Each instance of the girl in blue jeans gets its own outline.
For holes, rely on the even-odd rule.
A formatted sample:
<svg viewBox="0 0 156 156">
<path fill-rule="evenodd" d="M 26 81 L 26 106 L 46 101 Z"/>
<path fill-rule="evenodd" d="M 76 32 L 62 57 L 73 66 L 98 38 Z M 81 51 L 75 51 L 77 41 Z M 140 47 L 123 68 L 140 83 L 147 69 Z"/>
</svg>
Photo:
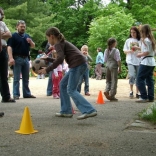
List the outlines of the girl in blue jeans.
<svg viewBox="0 0 156 156">
<path fill-rule="evenodd" d="M 45 69 L 42 69 L 38 72 L 41 74 L 45 74 L 51 71 L 57 67 L 58 65 L 63 63 L 64 59 L 65 59 L 69 66 L 69 71 L 63 78 L 60 83 L 60 94 L 61 106 L 61 110 L 59 113 L 55 113 L 57 117 L 71 117 L 73 116 L 72 111 L 72 107 L 71 103 L 70 98 L 71 97 L 79 110 L 83 114 L 77 117 L 78 120 L 96 116 L 97 112 L 93 106 L 77 91 L 77 87 L 79 83 L 79 80 L 83 74 L 84 74 L 87 69 L 87 65 L 85 56 L 82 54 L 80 50 L 71 43 L 65 40 L 64 36 L 63 35 L 58 28 L 54 27 L 50 27 L 46 32 L 46 35 L 49 43 L 54 46 L 55 49 L 57 53 L 57 59 L 46 58 L 47 61 L 50 61 L 54 63 Z"/>
<path fill-rule="evenodd" d="M 155 62 L 154 55 L 156 46 L 155 43 L 156 43 L 152 33 L 149 25 L 146 24 L 141 27 L 141 48 L 134 46 L 135 50 L 136 49 L 141 51 L 137 54 L 137 57 L 141 57 L 142 60 L 141 61 L 139 68 L 137 79 L 137 86 L 141 94 L 141 98 L 135 102 L 143 103 L 148 102 L 153 102 L 154 100 L 154 86 L 153 75 L 153 71 L 155 66 Z M 147 86 L 147 91 L 146 88 L 146 84 Z"/>
</svg>

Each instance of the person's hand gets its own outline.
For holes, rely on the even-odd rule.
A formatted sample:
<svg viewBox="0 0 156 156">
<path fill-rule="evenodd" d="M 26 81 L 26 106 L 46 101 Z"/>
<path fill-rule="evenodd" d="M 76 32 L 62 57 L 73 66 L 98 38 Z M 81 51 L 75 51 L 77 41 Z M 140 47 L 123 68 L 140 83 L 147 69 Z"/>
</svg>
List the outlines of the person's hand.
<svg viewBox="0 0 156 156">
<path fill-rule="evenodd" d="M 8 62 L 9 66 L 11 66 L 15 64 L 15 60 L 12 58 L 8 60 L 10 61 Z"/>
<path fill-rule="evenodd" d="M 33 43 L 32 42 L 32 39 L 30 38 L 28 38 L 26 39 L 29 44 Z"/>
<path fill-rule="evenodd" d="M 84 55 L 88 55 L 88 53 L 87 52 L 83 52 Z"/>
<path fill-rule="evenodd" d="M 86 52 L 85 55 L 88 55 L 88 52 Z"/>
<path fill-rule="evenodd" d="M 135 46 L 132 46 L 132 49 L 133 51 L 140 50 L 140 46 L 139 48 L 137 45 L 133 45 Z"/>
<path fill-rule="evenodd" d="M 47 74 L 46 69 L 44 66 L 43 69 L 39 70 L 38 73 L 39 74 Z"/>
<path fill-rule="evenodd" d="M 142 57 L 142 53 L 138 53 L 136 56 L 139 58 Z"/>
<path fill-rule="evenodd" d="M 53 46 L 49 46 L 49 48 L 48 48 L 50 51 L 53 50 Z"/>
<path fill-rule="evenodd" d="M 121 69 L 119 67 L 118 72 L 119 75 L 121 73 Z"/>
</svg>

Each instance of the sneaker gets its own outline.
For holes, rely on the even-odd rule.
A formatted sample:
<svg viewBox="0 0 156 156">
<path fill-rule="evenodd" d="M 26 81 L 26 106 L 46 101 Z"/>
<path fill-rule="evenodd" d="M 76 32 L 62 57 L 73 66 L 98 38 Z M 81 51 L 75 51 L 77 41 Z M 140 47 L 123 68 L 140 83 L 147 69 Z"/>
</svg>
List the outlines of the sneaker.
<svg viewBox="0 0 156 156">
<path fill-rule="evenodd" d="M 131 91 L 129 97 L 131 98 L 135 97 L 133 95 L 133 91 L 132 93 Z"/>
<path fill-rule="evenodd" d="M 14 100 L 19 100 L 19 96 L 14 96 Z"/>
<path fill-rule="evenodd" d="M 47 94 L 47 96 L 52 96 L 52 94 Z"/>
<path fill-rule="evenodd" d="M 24 96 L 24 98 L 37 98 L 33 95 L 27 95 L 29 96 Z"/>
<path fill-rule="evenodd" d="M 104 92 L 105 97 L 109 100 L 111 100 L 111 97 L 109 96 L 109 92 Z"/>
<path fill-rule="evenodd" d="M 118 101 L 118 99 L 114 97 L 110 99 L 111 102 L 116 101 Z"/>
<path fill-rule="evenodd" d="M 140 98 L 134 102 L 141 103 L 146 103 L 148 101 L 145 99 Z"/>
<path fill-rule="evenodd" d="M 93 117 L 97 115 L 97 112 L 93 112 L 89 114 L 85 114 L 87 113 L 81 115 L 77 117 L 77 120 L 80 120 L 85 119 L 91 117 Z"/>
<path fill-rule="evenodd" d="M 140 97 L 140 95 L 138 94 L 136 94 L 136 98 L 139 99 Z"/>
<path fill-rule="evenodd" d="M 0 112 L 0 117 L 3 117 L 4 116 L 4 112 Z"/>
<path fill-rule="evenodd" d="M 59 96 L 56 94 L 54 94 L 53 97 L 55 99 L 59 99 Z"/>
<path fill-rule="evenodd" d="M 73 114 L 68 114 L 56 113 L 55 116 L 58 117 L 64 117 L 69 118 L 73 117 Z"/>
<path fill-rule="evenodd" d="M 87 96 L 90 96 L 90 93 L 88 92 L 84 94 Z"/>
</svg>

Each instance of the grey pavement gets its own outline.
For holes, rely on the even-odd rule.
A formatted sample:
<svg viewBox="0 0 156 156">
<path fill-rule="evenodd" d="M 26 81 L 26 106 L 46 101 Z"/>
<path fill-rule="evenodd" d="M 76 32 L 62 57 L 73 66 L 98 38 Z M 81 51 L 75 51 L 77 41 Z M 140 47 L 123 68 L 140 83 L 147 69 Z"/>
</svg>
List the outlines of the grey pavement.
<svg viewBox="0 0 156 156">
<path fill-rule="evenodd" d="M 55 117 L 55 113 L 60 111 L 60 103 L 58 99 L 54 99 L 46 96 L 46 92 L 47 78 L 43 80 L 36 80 L 36 78 L 30 78 L 30 87 L 33 95 L 38 97 L 35 99 L 23 99 L 21 95 L 20 99 L 15 103 L 0 103 L 0 111 L 5 111 L 5 116 L 0 119 L 0 156 L 156 156 L 156 132 L 154 127 L 152 131 L 146 129 L 128 128 L 129 125 L 137 120 L 138 122 L 138 113 L 148 106 L 150 103 L 135 103 L 135 99 L 129 99 L 128 97 L 129 91 L 128 80 L 119 80 L 117 97 L 120 101 L 116 102 L 110 102 L 103 96 L 105 103 L 101 105 L 96 103 L 99 91 L 105 89 L 105 80 L 100 80 L 90 79 L 90 90 L 91 96 L 86 98 L 90 103 L 94 105 L 98 112 L 98 116 L 82 120 L 78 120 L 75 118 L 81 114 L 73 103 L 73 106 L 76 112 L 72 118 L 63 118 Z M 15 133 L 16 130 L 19 130 L 24 110 L 26 106 L 29 108 L 32 123 L 35 130 L 38 130 L 38 133 L 26 135 Z M 12 83 L 9 83 L 11 92 L 12 92 Z"/>
</svg>

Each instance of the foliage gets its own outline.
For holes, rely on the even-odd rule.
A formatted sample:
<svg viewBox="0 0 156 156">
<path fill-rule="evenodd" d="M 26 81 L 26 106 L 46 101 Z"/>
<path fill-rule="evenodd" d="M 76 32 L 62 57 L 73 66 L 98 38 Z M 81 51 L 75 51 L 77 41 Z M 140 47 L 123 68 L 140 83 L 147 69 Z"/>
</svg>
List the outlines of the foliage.
<svg viewBox="0 0 156 156">
<path fill-rule="evenodd" d="M 23 20 L 26 22 L 27 28 L 26 32 L 31 36 L 36 45 L 35 50 L 37 51 L 33 53 L 32 53 L 34 58 L 36 57 L 38 49 L 40 49 L 43 41 L 46 40 L 45 36 L 45 32 L 47 28 L 51 26 L 51 24 L 52 22 L 54 26 L 58 22 L 53 22 L 54 14 L 49 14 L 49 8 L 46 4 L 42 4 L 41 6 L 41 2 L 37 2 L 37 0 L 32 0 L 32 1 L 24 3 L 23 3 L 20 5 L 15 6 L 5 10 L 6 19 L 4 19 L 4 20 L 11 31 L 11 32 L 15 32 L 16 28 L 16 25 L 17 21 L 22 20 Z M 32 7 L 32 6 L 34 6 L 33 10 Z"/>
<path fill-rule="evenodd" d="M 148 23 L 154 28 L 155 28 L 156 11 L 155 10 L 156 5 L 155 0 L 127 0 L 127 4 L 124 0 L 110 0 L 113 2 L 111 4 L 107 5 L 102 4 L 102 0 L 13 0 L 0 0 L 0 5 L 4 10 L 6 16 L 4 20 L 11 31 L 14 32 L 16 28 L 16 24 L 18 20 L 25 20 L 27 25 L 27 31 L 32 37 L 36 44 L 36 49 L 31 51 L 31 55 L 35 58 L 39 49 L 43 50 L 46 42 L 45 33 L 46 29 L 52 26 L 57 26 L 68 40 L 74 44 L 79 48 L 84 44 L 89 44 L 89 48 L 91 56 L 95 59 L 96 55 L 96 48 L 100 46 L 104 50 L 106 47 L 107 38 L 111 37 L 115 37 L 118 41 L 118 47 L 121 53 L 122 60 L 125 60 L 125 56 L 122 51 L 123 46 L 124 42 L 127 38 L 129 33 L 129 28 L 137 22 Z"/>
<path fill-rule="evenodd" d="M 128 70 L 126 64 L 125 66 L 125 61 L 122 61 L 121 64 L 121 72 L 118 76 L 119 79 L 123 79 L 126 78 L 127 74 L 128 74 Z"/>
<path fill-rule="evenodd" d="M 53 13 L 56 13 L 57 11 L 56 17 L 55 15 L 54 20 L 60 21 L 56 26 L 62 31 L 67 40 L 68 40 L 74 44 L 79 48 L 84 44 L 86 44 L 88 39 L 88 33 L 90 22 L 95 18 L 99 11 L 100 0 L 90 0 L 86 1 L 82 0 L 77 1 L 77 3 L 73 0 L 67 0 L 69 1 L 61 0 L 56 1 L 50 0 L 47 2 L 51 5 L 51 9 Z M 58 4 L 59 2 L 59 6 Z"/>
<path fill-rule="evenodd" d="M 89 38 L 88 43 L 91 50 L 92 51 L 96 51 L 97 46 L 98 47 L 101 47 L 103 50 L 107 48 L 107 42 L 108 38 L 113 37 L 117 39 L 118 43 L 118 49 L 120 50 L 122 59 L 124 60 L 125 56 L 125 55 L 123 52 L 123 47 L 124 43 L 127 38 L 129 34 L 129 28 L 133 25 L 135 21 L 132 16 L 131 14 L 125 14 L 124 10 L 120 8 L 116 5 L 115 4 L 111 4 L 106 8 L 104 10 L 104 15 L 97 18 L 92 21 L 90 25 L 89 34 Z M 110 15 L 107 15 L 108 14 Z M 128 19 L 130 20 L 127 20 Z M 95 56 L 95 53 L 94 54 Z"/>
</svg>

